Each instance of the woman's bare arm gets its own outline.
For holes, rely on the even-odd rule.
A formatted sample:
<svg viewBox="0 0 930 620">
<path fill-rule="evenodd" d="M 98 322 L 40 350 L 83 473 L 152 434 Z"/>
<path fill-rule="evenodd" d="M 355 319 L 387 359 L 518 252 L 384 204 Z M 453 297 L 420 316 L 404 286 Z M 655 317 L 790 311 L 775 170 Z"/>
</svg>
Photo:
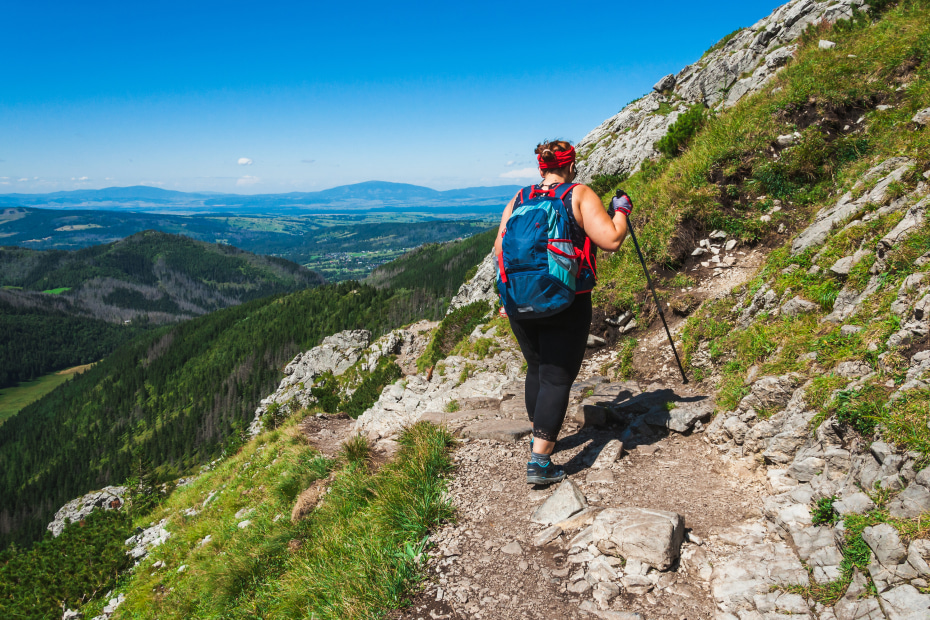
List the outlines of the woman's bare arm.
<svg viewBox="0 0 930 620">
<path fill-rule="evenodd" d="M 574 188 L 572 204 L 574 214 L 580 226 L 595 245 L 605 251 L 617 251 L 627 235 L 627 220 L 625 214 L 619 211 L 610 219 L 598 195 L 585 185 L 579 185 Z"/>
</svg>

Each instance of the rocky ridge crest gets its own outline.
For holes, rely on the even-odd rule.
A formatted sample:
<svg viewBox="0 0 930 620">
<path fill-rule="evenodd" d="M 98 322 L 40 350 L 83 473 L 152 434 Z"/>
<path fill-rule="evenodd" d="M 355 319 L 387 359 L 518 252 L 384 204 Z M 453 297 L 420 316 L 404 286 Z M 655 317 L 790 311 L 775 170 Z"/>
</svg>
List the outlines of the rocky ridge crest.
<svg viewBox="0 0 930 620">
<path fill-rule="evenodd" d="M 648 94 L 624 107 L 619 113 L 603 122 L 579 141 L 576 147 L 580 157 L 578 182 L 589 183 L 598 174 L 632 174 L 645 161 L 660 156 L 655 146 L 681 114 L 696 103 L 715 109 L 730 108 L 747 96 L 759 92 L 792 57 L 795 50 L 793 43 L 809 25 L 823 22 L 831 24 L 852 17 L 854 10 L 868 10 L 865 0 L 816 1 L 812 0 L 791 0 L 752 26 L 737 32 L 723 46 L 708 53 L 698 61 L 673 74 L 663 77 Z"/>
</svg>

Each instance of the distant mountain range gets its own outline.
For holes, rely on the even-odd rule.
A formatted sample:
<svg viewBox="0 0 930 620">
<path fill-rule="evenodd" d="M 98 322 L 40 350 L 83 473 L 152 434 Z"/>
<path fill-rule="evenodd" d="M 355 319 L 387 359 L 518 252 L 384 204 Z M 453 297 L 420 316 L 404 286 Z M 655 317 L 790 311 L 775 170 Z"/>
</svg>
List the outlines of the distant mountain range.
<svg viewBox="0 0 930 620">
<path fill-rule="evenodd" d="M 182 192 L 146 186 L 114 187 L 92 190 L 63 191 L 45 194 L 0 194 L 0 206 L 27 206 L 66 209 L 72 208 L 118 210 L 164 213 L 239 213 L 292 215 L 314 213 L 352 212 L 361 210 L 386 212 L 427 210 L 435 214 L 453 214 L 460 212 L 464 215 L 500 210 L 520 186 L 475 187 L 442 191 L 416 185 L 378 181 L 370 181 L 361 183 L 336 187 L 316 192 L 302 192 L 250 195 Z"/>
</svg>

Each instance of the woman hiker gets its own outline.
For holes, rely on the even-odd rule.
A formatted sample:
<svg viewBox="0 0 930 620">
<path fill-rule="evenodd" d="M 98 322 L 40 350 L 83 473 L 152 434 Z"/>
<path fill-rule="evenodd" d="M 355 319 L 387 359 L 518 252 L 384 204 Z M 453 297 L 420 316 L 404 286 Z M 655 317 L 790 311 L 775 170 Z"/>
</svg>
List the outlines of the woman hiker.
<svg viewBox="0 0 930 620">
<path fill-rule="evenodd" d="M 558 246 L 553 238 L 548 240 L 550 255 L 557 247 L 570 249 L 574 256 L 557 251 L 552 255 L 559 254 L 580 261 L 574 298 L 568 297 L 567 307 L 545 317 L 521 318 L 508 311 L 510 323 L 526 361 L 525 403 L 529 419 L 532 424 L 531 457 L 527 465 L 527 483 L 532 484 L 549 484 L 562 481 L 566 475 L 564 468 L 550 461 L 567 411 L 570 389 L 580 369 L 587 342 L 592 316 L 591 288 L 594 282 L 594 246 L 613 252 L 619 248 L 627 234 L 627 218 L 633 207 L 626 194 L 614 198 L 609 209 L 605 210 L 599 196 L 586 185 L 572 183 L 577 173 L 574 148 L 565 140 L 540 143 L 536 148 L 541 180 L 538 185 L 525 188 L 510 201 L 504 211 L 495 245 L 500 271 L 499 279 L 507 282 L 503 239 L 506 234 L 519 234 L 522 229 L 515 224 L 506 230 L 515 206 L 539 196 L 560 197 L 568 220 L 568 229 L 571 245 Z M 515 240 L 511 238 L 507 240 L 512 249 Z"/>
</svg>

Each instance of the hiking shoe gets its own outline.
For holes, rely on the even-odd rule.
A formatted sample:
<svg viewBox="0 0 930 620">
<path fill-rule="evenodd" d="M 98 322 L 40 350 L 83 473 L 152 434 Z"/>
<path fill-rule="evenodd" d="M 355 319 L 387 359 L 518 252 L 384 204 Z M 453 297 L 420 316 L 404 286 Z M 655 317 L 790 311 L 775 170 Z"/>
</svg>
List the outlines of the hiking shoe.
<svg viewBox="0 0 930 620">
<path fill-rule="evenodd" d="M 548 485 L 554 483 L 560 482 L 565 479 L 566 473 L 563 467 L 555 464 L 551 462 L 546 468 L 534 462 L 527 462 L 527 483 L 531 484 Z"/>
</svg>

